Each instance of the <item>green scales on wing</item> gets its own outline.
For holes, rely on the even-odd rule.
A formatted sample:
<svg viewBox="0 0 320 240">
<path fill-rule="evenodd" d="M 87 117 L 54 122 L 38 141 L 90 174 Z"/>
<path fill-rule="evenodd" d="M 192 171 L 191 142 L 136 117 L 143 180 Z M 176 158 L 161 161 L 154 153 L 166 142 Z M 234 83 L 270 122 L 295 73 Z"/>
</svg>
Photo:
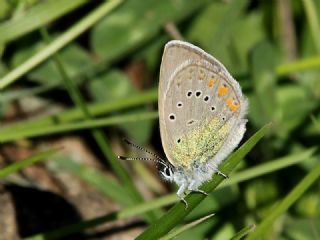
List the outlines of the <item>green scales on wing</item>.
<svg viewBox="0 0 320 240">
<path fill-rule="evenodd" d="M 225 122 L 217 116 L 196 127 L 186 134 L 180 138 L 182 140 L 178 143 L 175 143 L 172 150 L 174 161 L 185 167 L 190 167 L 192 160 L 198 160 L 202 163 L 206 162 L 214 157 L 219 150 L 222 146 L 228 136 L 230 129 L 231 125 L 229 122 Z"/>
</svg>

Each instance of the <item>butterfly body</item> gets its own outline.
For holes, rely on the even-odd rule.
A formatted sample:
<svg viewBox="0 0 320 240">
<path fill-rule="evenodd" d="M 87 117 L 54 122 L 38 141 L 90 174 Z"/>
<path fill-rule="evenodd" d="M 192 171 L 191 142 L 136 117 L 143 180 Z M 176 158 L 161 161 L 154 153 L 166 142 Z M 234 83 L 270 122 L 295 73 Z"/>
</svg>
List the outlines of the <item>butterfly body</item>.
<svg viewBox="0 0 320 240">
<path fill-rule="evenodd" d="M 220 62 L 199 48 L 189 43 L 174 40 L 166 44 L 162 60 L 160 71 L 159 100 L 159 116 L 162 144 L 170 165 L 161 173 L 166 180 L 173 181 L 180 187 L 177 194 L 182 200 L 186 190 L 198 191 L 201 184 L 211 178 L 214 173 L 220 173 L 218 166 L 239 143 L 243 136 L 246 122 L 245 116 L 248 106 L 247 100 L 243 96 L 239 85 Z"/>
</svg>

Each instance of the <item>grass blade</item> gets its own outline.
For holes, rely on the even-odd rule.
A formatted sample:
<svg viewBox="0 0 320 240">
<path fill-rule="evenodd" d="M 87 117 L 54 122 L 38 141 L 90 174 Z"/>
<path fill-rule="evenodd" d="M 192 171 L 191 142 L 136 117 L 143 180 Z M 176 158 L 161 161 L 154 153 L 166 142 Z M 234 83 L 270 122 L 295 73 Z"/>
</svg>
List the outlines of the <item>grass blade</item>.
<svg viewBox="0 0 320 240">
<path fill-rule="evenodd" d="M 233 240 L 239 240 L 243 238 L 243 237 L 247 235 L 251 232 L 254 231 L 255 227 L 257 227 L 253 224 L 251 225 L 246 227 L 241 230 L 235 235 L 230 239 Z"/>
<path fill-rule="evenodd" d="M 59 50 L 61 49 L 85 31 L 103 17 L 111 11 L 121 3 L 122 3 L 122 0 L 112 0 L 104 3 L 94 11 L 90 13 L 90 14 L 68 30 L 61 36 L 46 47 L 41 51 L 7 74 L 0 81 L 0 90 L 3 89 L 17 80 L 22 76 L 34 68 L 47 59 Z"/>
<path fill-rule="evenodd" d="M 313 69 L 319 68 L 320 64 L 320 57 L 318 56 L 314 56 L 316 57 L 311 57 L 303 59 L 300 59 L 296 61 L 289 63 L 284 63 L 280 65 L 276 68 L 276 74 L 279 76 L 284 76 L 293 73 L 301 71 L 305 71 Z"/>
<path fill-rule="evenodd" d="M 23 160 L 16 162 L 8 166 L 1 169 L 0 170 L 0 178 L 6 177 L 7 176 L 12 173 L 19 171 L 19 170 L 24 168 L 37 162 L 43 160 L 56 153 L 59 149 L 50 149 L 36 154 Z"/>
<path fill-rule="evenodd" d="M 88 104 L 87 107 L 89 111 L 92 116 L 98 116 L 106 114 L 111 112 L 120 110 L 143 104 L 147 102 L 153 102 L 157 100 L 157 89 L 153 89 L 141 93 L 120 99 L 118 99 L 115 101 Z M 55 125 L 58 123 L 64 123 L 71 122 L 77 120 L 83 120 L 84 116 L 79 107 L 75 107 L 71 109 L 60 113 L 55 115 L 38 118 L 27 121 L 19 122 L 11 125 L 7 127 L 1 129 L 0 136 L 8 132 L 17 132 L 22 131 L 26 129 L 38 127 L 45 127 Z"/>
<path fill-rule="evenodd" d="M 219 188 L 232 185 L 233 184 L 238 183 L 251 179 L 255 178 L 259 176 L 263 175 L 282 169 L 306 160 L 311 157 L 316 150 L 316 148 L 314 147 L 304 151 L 277 159 L 272 160 L 254 167 L 247 169 L 235 174 L 229 179 L 221 184 Z"/>
<path fill-rule="evenodd" d="M 280 216 L 299 198 L 320 176 L 320 164 L 318 164 L 315 168 L 306 175 L 300 182 L 276 207 L 271 210 L 269 215 L 258 225 L 255 231 L 246 238 L 248 240 L 256 239 L 258 236 L 262 236 L 268 229 L 276 219 Z"/>
<path fill-rule="evenodd" d="M 132 199 L 128 198 L 126 192 L 122 186 L 117 182 L 113 179 L 104 174 L 100 171 L 91 167 L 83 165 L 62 156 L 51 163 L 55 171 L 67 171 L 72 173 L 80 178 L 89 184 L 109 198 L 115 202 L 125 206 L 129 206 L 132 205 Z"/>
<path fill-rule="evenodd" d="M 43 126 L 30 128 L 25 128 L 18 131 L 14 128 L 11 131 L 8 127 L 7 131 L 1 132 L 0 130 L 0 140 L 2 143 L 16 140 L 24 138 L 29 138 L 42 136 L 75 131 L 94 128 L 99 127 L 103 127 L 113 125 L 144 120 L 153 119 L 158 117 L 158 112 L 143 112 L 141 113 L 127 114 L 116 116 L 90 120 L 85 120 L 81 122 L 73 123 L 66 123 L 44 127 Z"/>
<path fill-rule="evenodd" d="M 319 55 L 320 51 L 320 29 L 319 20 L 317 14 L 317 10 L 316 12 L 317 7 L 313 1 L 311 0 L 302 0 L 306 14 L 308 22 L 310 27 L 311 33 L 313 40 L 313 42 L 318 53 Z"/>
<path fill-rule="evenodd" d="M 197 226 L 199 224 L 215 215 L 216 214 L 210 214 L 210 215 L 203 217 L 190 223 L 184 225 L 173 230 L 168 234 L 161 238 L 159 239 L 164 240 L 168 240 L 172 239 L 183 232 L 187 231 L 187 230 L 192 228 L 193 227 Z"/>
<path fill-rule="evenodd" d="M 40 27 L 52 21 L 81 6 L 90 1 L 86 0 L 76 0 L 72 1 L 56 0 L 47 1 L 41 2 L 22 15 L 22 17 L 14 18 L 0 25 L 0 42 L 4 44 L 19 37 Z"/>
</svg>

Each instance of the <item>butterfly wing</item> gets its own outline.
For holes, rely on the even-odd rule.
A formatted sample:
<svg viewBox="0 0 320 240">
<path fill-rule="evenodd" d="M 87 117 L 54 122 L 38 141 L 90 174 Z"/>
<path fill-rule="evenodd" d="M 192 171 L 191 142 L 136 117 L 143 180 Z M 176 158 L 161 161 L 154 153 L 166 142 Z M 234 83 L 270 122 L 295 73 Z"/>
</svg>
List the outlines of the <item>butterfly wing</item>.
<svg viewBox="0 0 320 240">
<path fill-rule="evenodd" d="M 247 102 L 242 93 L 239 85 L 232 77 L 220 62 L 199 48 L 191 44 L 180 41 L 170 41 L 165 47 L 160 70 L 159 101 L 159 109 L 160 129 L 163 148 L 169 161 L 175 166 L 180 166 L 189 167 L 192 161 L 196 159 L 202 162 L 211 162 L 218 164 L 238 145 L 244 133 L 246 120 L 244 118 L 247 108 Z"/>
</svg>

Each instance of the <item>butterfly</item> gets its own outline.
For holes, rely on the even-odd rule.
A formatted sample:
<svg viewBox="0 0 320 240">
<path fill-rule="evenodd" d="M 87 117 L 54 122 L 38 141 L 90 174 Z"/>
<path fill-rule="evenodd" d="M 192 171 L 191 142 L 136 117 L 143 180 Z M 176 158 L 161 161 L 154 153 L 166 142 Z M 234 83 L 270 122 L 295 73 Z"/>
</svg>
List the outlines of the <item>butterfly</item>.
<svg viewBox="0 0 320 240">
<path fill-rule="evenodd" d="M 219 61 L 200 48 L 184 41 L 174 40 L 168 42 L 165 46 L 160 69 L 160 79 L 158 95 L 159 124 L 162 144 L 167 160 L 162 159 L 154 154 L 127 141 L 127 143 L 146 151 L 155 157 L 154 161 L 159 163 L 164 167 L 159 173 L 165 180 L 176 183 L 178 187 L 177 196 L 188 206 L 184 198 L 186 192 L 198 192 L 208 194 L 199 188 L 203 182 L 210 180 L 215 173 L 225 176 L 218 168 L 219 164 L 236 148 L 245 133 L 247 120 L 245 116 L 248 109 L 248 102 L 242 92 L 239 84 Z M 138 158 L 131 158 L 119 157 L 126 160 L 135 160 Z M 140 158 L 140 160 L 153 160 L 148 158 Z"/>
</svg>

